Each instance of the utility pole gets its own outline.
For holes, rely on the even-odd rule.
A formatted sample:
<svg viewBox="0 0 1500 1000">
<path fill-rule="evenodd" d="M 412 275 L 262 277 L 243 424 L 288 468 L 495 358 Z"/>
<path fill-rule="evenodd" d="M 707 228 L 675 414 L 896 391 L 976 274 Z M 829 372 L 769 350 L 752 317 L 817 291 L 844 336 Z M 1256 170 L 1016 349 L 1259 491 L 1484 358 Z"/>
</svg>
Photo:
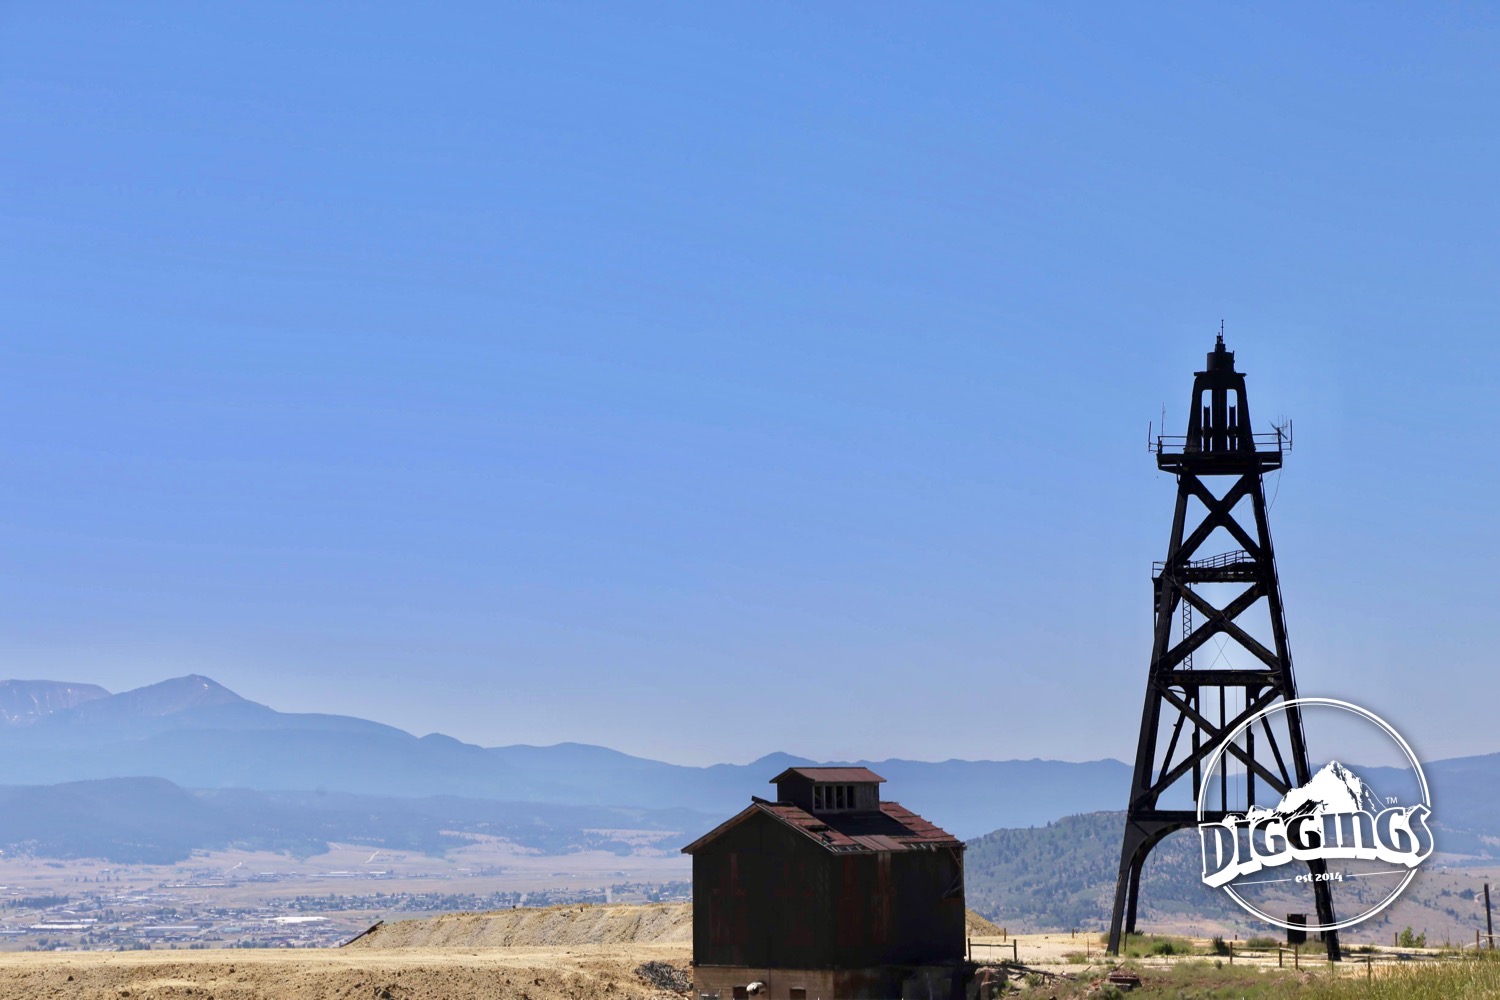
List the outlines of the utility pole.
<svg viewBox="0 0 1500 1000">
<path fill-rule="evenodd" d="M 1490 899 L 1490 888 L 1489 883 L 1484 883 L 1484 893 L 1486 916 L 1486 927 L 1488 944 L 1489 950 L 1493 951 L 1495 946 L 1492 919 Z"/>
</svg>

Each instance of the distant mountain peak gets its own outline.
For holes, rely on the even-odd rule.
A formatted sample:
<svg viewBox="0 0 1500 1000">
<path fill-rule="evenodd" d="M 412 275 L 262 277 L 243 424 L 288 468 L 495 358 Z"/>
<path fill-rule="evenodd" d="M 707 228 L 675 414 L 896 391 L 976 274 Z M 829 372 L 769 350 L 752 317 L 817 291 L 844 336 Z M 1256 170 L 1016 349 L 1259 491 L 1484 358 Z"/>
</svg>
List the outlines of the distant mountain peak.
<svg viewBox="0 0 1500 1000">
<path fill-rule="evenodd" d="M 239 703 L 247 700 L 205 675 L 189 674 L 142 687 L 113 696 L 121 703 L 129 705 L 134 714 L 155 716 L 168 715 L 194 708 Z"/>
<path fill-rule="evenodd" d="M 225 692 L 236 697 L 231 690 L 208 676 L 194 673 L 164 680 L 148 687 L 160 687 L 169 685 L 184 688 L 194 688 L 205 691 Z"/>
<path fill-rule="evenodd" d="M 71 708 L 86 702 L 109 697 L 111 693 L 98 685 L 56 681 L 11 679 L 0 682 L 0 726 L 29 726 L 52 713 Z"/>
</svg>

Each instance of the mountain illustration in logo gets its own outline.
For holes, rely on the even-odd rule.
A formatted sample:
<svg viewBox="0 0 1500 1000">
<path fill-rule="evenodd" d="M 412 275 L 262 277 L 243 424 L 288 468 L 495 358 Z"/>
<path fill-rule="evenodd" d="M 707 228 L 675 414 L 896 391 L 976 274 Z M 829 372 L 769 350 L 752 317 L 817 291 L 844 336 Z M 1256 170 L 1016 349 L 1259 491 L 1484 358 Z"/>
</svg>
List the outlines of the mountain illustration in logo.
<svg viewBox="0 0 1500 1000">
<path fill-rule="evenodd" d="M 1330 699 L 1303 699 L 1306 703 L 1347 709 L 1382 729 L 1404 751 L 1421 792 L 1418 801 L 1402 806 L 1396 798 L 1380 797 L 1360 776 L 1337 760 L 1330 760 L 1314 773 L 1299 761 L 1300 786 L 1287 789 L 1257 766 L 1270 779 L 1257 789 L 1275 805 L 1251 805 L 1241 814 L 1228 806 L 1228 773 L 1206 776 L 1196 791 L 1203 885 L 1222 890 L 1251 916 L 1283 928 L 1296 929 L 1303 925 L 1284 922 L 1266 910 L 1282 906 L 1282 892 L 1300 884 L 1320 893 L 1329 883 L 1370 878 L 1376 881 L 1353 883 L 1360 891 L 1345 894 L 1360 903 L 1371 904 L 1360 915 L 1332 921 L 1324 900 L 1317 902 L 1323 931 L 1351 925 L 1378 913 L 1408 885 L 1416 868 L 1431 856 L 1435 848 L 1428 788 L 1419 763 L 1389 725 L 1362 708 Z M 1294 863 L 1307 865 L 1305 873 L 1287 876 L 1247 878 Z M 1242 773 L 1238 789 L 1241 795 L 1253 786 Z M 1379 866 L 1349 866 L 1343 862 L 1377 862 Z M 1255 888 L 1266 883 L 1279 883 L 1279 888 L 1264 890 Z M 1248 899 L 1237 891 L 1242 886 L 1250 887 Z M 1382 900 L 1379 895 L 1383 886 L 1391 886 Z M 1393 769 L 1381 768 L 1381 775 L 1394 774 Z M 1235 748 L 1226 742 L 1220 752 Z M 1235 754 L 1248 762 L 1248 754 Z M 1216 797 L 1221 808 L 1212 808 Z"/>
<path fill-rule="evenodd" d="M 1382 810 L 1378 799 L 1361 778 L 1337 761 L 1330 761 L 1305 784 L 1289 790 L 1275 808 L 1251 807 L 1244 817 L 1251 821 L 1267 818 L 1289 819 L 1298 816 L 1320 817 L 1326 814 L 1350 813 L 1364 811 L 1373 815 Z"/>
</svg>

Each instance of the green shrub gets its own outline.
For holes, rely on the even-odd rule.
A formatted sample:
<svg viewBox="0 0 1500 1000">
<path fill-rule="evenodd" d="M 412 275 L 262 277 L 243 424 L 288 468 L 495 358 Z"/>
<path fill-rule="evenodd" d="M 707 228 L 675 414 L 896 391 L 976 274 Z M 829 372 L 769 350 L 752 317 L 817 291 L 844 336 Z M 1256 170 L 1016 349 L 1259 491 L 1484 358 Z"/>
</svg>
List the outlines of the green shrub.
<svg viewBox="0 0 1500 1000">
<path fill-rule="evenodd" d="M 1427 936 L 1425 931 L 1420 934 L 1415 934 L 1411 926 L 1408 926 L 1401 931 L 1398 937 L 1398 943 L 1399 947 L 1425 948 L 1427 943 Z"/>
<path fill-rule="evenodd" d="M 1211 954 L 1222 956 L 1229 955 L 1230 951 L 1229 946 L 1221 936 L 1216 936 L 1211 940 L 1210 947 Z"/>
</svg>

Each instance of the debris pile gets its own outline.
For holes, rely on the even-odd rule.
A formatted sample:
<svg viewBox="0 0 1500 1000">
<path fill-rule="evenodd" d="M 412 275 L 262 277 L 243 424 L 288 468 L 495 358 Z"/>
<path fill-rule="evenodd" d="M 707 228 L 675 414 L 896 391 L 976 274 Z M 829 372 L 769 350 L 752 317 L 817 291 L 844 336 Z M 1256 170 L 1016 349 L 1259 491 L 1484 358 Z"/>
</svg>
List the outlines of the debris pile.
<svg viewBox="0 0 1500 1000">
<path fill-rule="evenodd" d="M 662 961 L 649 961 L 639 966 L 634 970 L 636 975 L 658 989 L 685 994 L 691 991 L 692 981 L 686 972 L 670 963 Z"/>
</svg>

